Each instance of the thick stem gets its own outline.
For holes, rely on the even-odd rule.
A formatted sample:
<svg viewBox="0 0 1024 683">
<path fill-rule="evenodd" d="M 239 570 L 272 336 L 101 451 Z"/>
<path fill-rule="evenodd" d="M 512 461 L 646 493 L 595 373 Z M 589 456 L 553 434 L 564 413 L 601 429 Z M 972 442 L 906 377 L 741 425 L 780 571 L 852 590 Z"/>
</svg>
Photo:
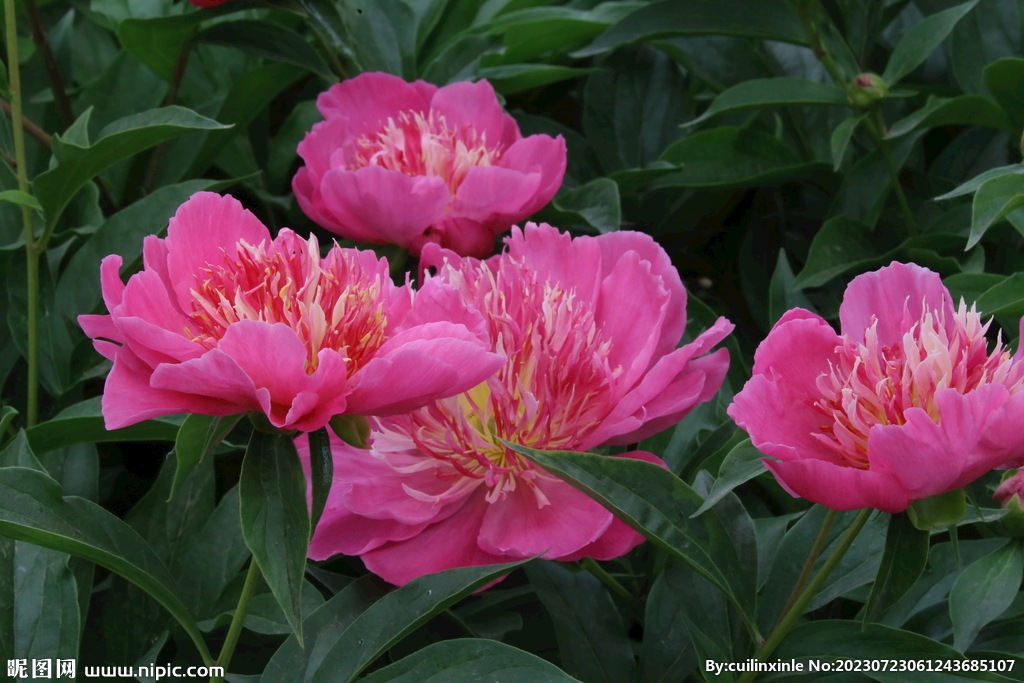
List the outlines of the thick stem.
<svg viewBox="0 0 1024 683">
<path fill-rule="evenodd" d="M 804 591 L 795 602 L 790 610 L 772 632 L 766 642 L 758 648 L 754 655 L 754 659 L 759 662 L 765 662 L 793 627 L 815 595 L 819 592 L 827 578 L 839 563 L 854 541 L 874 510 L 870 508 L 864 508 L 842 537 L 838 545 Z M 737 683 L 751 683 L 757 676 L 758 671 L 748 671 L 739 678 Z"/>
<path fill-rule="evenodd" d="M 27 360 L 28 365 L 26 425 L 30 427 L 36 423 L 38 416 L 38 263 L 39 259 L 34 237 L 32 211 L 26 206 L 22 206 L 23 233 L 25 242 L 26 266 L 28 347 Z M 11 96 L 11 114 L 16 163 L 16 171 L 19 189 L 26 194 L 29 190 L 25 147 L 19 60 L 17 45 L 16 17 L 14 0 L 4 0 L 9 81 Z"/>
<path fill-rule="evenodd" d="M 241 595 L 238 602 L 225 640 L 220 653 L 214 664 L 223 668 L 226 673 L 245 620 L 249 602 L 261 575 L 261 571 L 256 559 L 252 557 Z M 223 677 L 215 676 L 210 678 L 210 683 L 223 683 Z"/>
<path fill-rule="evenodd" d="M 35 0 L 24 0 L 25 5 L 31 28 L 33 40 L 42 58 L 48 77 L 58 113 L 65 128 L 75 122 L 70 100 L 64 87 L 62 75 L 58 64 L 50 46 L 44 23 Z"/>
<path fill-rule="evenodd" d="M 829 509 L 823 522 L 818 535 L 814 542 L 796 583 L 779 618 L 779 623 L 784 619 L 800 595 L 806 581 L 825 546 L 832 526 L 839 513 L 835 510 Z"/>
</svg>

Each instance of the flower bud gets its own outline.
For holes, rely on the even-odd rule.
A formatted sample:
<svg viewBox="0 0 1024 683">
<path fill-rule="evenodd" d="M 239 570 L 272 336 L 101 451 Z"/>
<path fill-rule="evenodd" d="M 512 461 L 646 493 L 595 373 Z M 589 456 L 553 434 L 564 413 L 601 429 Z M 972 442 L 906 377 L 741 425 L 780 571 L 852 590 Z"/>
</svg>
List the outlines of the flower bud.
<svg viewBox="0 0 1024 683">
<path fill-rule="evenodd" d="M 339 414 L 331 418 L 329 425 L 336 435 L 346 443 L 353 447 L 365 450 L 369 448 L 370 424 L 366 417 L 358 415 L 351 415 Z"/>
<path fill-rule="evenodd" d="M 1001 501 L 1002 507 L 1008 510 L 1007 514 L 999 520 L 1006 532 L 1015 537 L 1024 537 L 1024 505 L 1022 505 L 1021 496 L 1024 492 L 1024 473 L 1019 470 L 1008 470 L 1003 476 L 1002 482 L 993 495 L 993 499 Z"/>
<path fill-rule="evenodd" d="M 888 89 L 884 80 L 875 73 L 862 73 L 855 78 L 847 88 L 848 100 L 853 107 L 860 109 L 867 108 L 875 102 L 884 98 L 888 95 Z"/>
<path fill-rule="evenodd" d="M 913 501 L 907 509 L 908 516 L 915 527 L 922 530 L 941 529 L 955 525 L 963 516 L 966 510 L 966 497 L 963 489 L 957 489 L 948 492 Z"/>
</svg>

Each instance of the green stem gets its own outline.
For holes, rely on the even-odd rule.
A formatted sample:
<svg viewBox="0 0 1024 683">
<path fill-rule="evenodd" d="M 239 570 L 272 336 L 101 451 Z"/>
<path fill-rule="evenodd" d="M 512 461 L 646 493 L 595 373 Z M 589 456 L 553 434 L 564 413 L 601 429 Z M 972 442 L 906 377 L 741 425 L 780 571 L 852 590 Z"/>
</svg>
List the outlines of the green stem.
<svg viewBox="0 0 1024 683">
<path fill-rule="evenodd" d="M 877 146 L 889 173 L 892 185 L 901 208 L 909 236 L 914 237 L 918 235 L 919 231 L 908 200 L 899 181 L 899 175 L 885 142 L 883 132 L 884 128 L 869 115 L 864 120 L 865 126 Z"/>
<path fill-rule="evenodd" d="M 629 591 L 616 579 L 609 574 L 591 557 L 584 557 L 581 562 L 581 566 L 598 579 L 614 592 L 629 601 L 633 601 L 636 597 Z"/>
<path fill-rule="evenodd" d="M 820 590 L 828 577 L 839 563 L 852 544 L 867 521 L 874 509 L 865 507 L 860 513 L 842 537 L 838 545 L 804 591 L 772 632 L 766 642 L 758 648 L 753 657 L 759 662 L 765 662 L 803 614 L 808 604 Z M 739 678 L 737 683 L 751 683 L 756 678 L 758 671 L 748 671 Z"/>
<path fill-rule="evenodd" d="M 238 602 L 225 640 L 220 653 L 214 664 L 222 667 L 226 673 L 237 642 L 244 624 L 249 602 L 261 575 L 261 571 L 256 559 L 252 558 L 246 577 L 242 592 Z M 223 677 L 215 676 L 210 678 L 210 683 L 223 683 Z"/>
<path fill-rule="evenodd" d="M 811 5 L 817 6 L 821 3 L 816 0 L 812 2 L 796 2 L 796 8 L 802 24 L 804 31 L 808 38 L 809 44 L 815 56 L 826 69 L 835 83 L 844 88 L 848 85 L 837 63 L 823 43 L 816 23 L 811 14 Z"/>
<path fill-rule="evenodd" d="M 837 510 L 829 509 L 823 522 L 817 537 L 814 542 L 796 583 L 779 618 L 779 624 L 790 611 L 800 594 L 811 572 L 827 542 L 828 535 L 838 514 Z"/>
<path fill-rule="evenodd" d="M 32 212 L 28 207 L 22 206 L 23 231 L 26 256 L 27 286 L 28 365 L 26 426 L 31 427 L 37 422 L 38 413 L 38 254 L 34 238 Z M 11 115 L 15 150 L 16 170 L 19 190 L 29 193 L 22 107 L 19 59 L 17 45 L 17 27 L 14 0 L 4 0 L 9 81 L 11 96 Z"/>
</svg>

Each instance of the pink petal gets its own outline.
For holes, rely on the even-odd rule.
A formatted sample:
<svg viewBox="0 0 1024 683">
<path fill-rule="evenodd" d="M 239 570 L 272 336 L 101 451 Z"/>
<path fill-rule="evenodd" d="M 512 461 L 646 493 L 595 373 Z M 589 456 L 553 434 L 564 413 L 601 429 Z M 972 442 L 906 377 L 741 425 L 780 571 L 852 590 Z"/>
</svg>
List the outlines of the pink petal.
<svg viewBox="0 0 1024 683">
<path fill-rule="evenodd" d="M 503 153 L 497 165 L 529 174 L 535 168 L 541 169 L 542 179 L 533 197 L 523 208 L 525 216 L 531 215 L 545 206 L 555 195 L 561 187 L 567 164 L 567 153 L 564 139 L 560 136 L 555 138 L 545 135 L 532 135 L 515 143 Z"/>
<path fill-rule="evenodd" d="M 841 331 L 855 341 L 862 340 L 865 331 L 877 316 L 878 322 L 877 332 L 879 346 L 889 345 L 902 338 L 904 332 L 921 319 L 925 310 L 941 311 L 948 325 L 953 325 L 954 307 L 949 293 L 938 274 L 918 265 L 894 262 L 887 267 L 855 277 L 847 287 L 840 310 Z"/>
<path fill-rule="evenodd" d="M 450 217 L 480 223 L 480 229 L 489 233 L 493 237 L 533 212 L 534 198 L 541 186 L 543 175 L 541 167 L 536 166 L 525 172 L 496 166 L 474 166 L 469 171 L 456 192 L 450 208 Z M 445 235 L 454 228 L 443 228 Z"/>
<path fill-rule="evenodd" d="M 781 462 L 764 459 L 765 466 L 773 472 L 780 484 L 795 497 L 802 497 L 836 510 L 849 510 L 871 507 L 890 513 L 901 512 L 908 507 L 910 500 L 897 479 L 888 473 L 857 469 L 811 458 Z"/>
<path fill-rule="evenodd" d="M 393 584 L 402 585 L 420 576 L 458 567 L 477 566 L 502 563 L 508 559 L 487 552 L 478 547 L 477 538 L 487 506 L 482 490 L 468 498 L 464 506 L 446 520 L 430 526 L 409 540 L 389 543 L 363 554 L 362 559 L 369 570 Z"/>
<path fill-rule="evenodd" d="M 353 123 L 353 135 L 359 136 L 375 131 L 391 117 L 397 118 L 398 113 L 405 111 L 426 112 L 430 106 L 430 99 L 439 88 L 422 80 L 411 84 L 396 76 L 381 72 L 367 72 L 331 86 L 328 90 L 320 94 L 317 100 L 317 107 L 326 118 L 341 116 L 349 118 Z"/>
<path fill-rule="evenodd" d="M 201 192 L 194 195 L 179 207 L 174 217 L 170 219 L 166 241 L 168 274 L 181 310 L 190 312 L 194 298 L 190 291 L 196 286 L 204 268 L 220 265 L 232 258 L 238 241 L 243 239 L 254 246 L 271 240 L 266 227 L 235 198 L 208 192 Z"/>
<path fill-rule="evenodd" d="M 609 528 L 613 515 L 586 495 L 562 481 L 544 473 L 539 474 L 536 485 L 550 503 L 540 507 L 538 498 L 531 487 L 520 481 L 515 490 L 507 493 L 500 499 L 490 504 L 483 517 L 483 522 L 477 541 L 482 549 L 493 554 L 514 557 L 527 557 L 542 554 L 549 558 L 557 558 L 574 552 L 598 539 Z"/>
<path fill-rule="evenodd" d="M 506 131 L 506 115 L 502 109 L 492 86 L 485 79 L 474 83 L 463 81 L 444 86 L 434 93 L 430 103 L 430 109 L 444 117 L 449 129 L 468 127 L 475 130 L 490 146 L 505 139 Z"/>
<path fill-rule="evenodd" d="M 322 203 L 317 210 L 335 218 L 338 224 L 324 226 L 343 236 L 370 243 L 392 243 L 407 246 L 422 236 L 431 225 L 441 219 L 450 200 L 448 188 L 440 177 L 426 176 L 413 177 L 374 165 L 350 171 L 340 169 L 329 171 L 324 177 L 320 186 Z"/>
<path fill-rule="evenodd" d="M 410 312 L 394 330 L 400 332 L 424 324 L 436 322 L 448 322 L 465 328 L 469 333 L 470 337 L 460 337 L 467 341 L 477 338 L 482 348 L 490 349 L 490 337 L 487 324 L 480 313 L 468 307 L 462 295 L 453 287 L 436 278 L 431 278 L 424 283 L 417 292 Z"/>
<path fill-rule="evenodd" d="M 103 338 L 119 342 L 123 342 L 123 338 L 120 332 L 114 324 L 111 315 L 80 315 L 77 319 L 78 323 L 88 337 L 94 339 Z"/>
<path fill-rule="evenodd" d="M 121 303 L 125 285 L 120 276 L 120 269 L 122 265 L 122 259 L 119 255 L 113 254 L 102 259 L 100 266 L 100 276 L 102 296 L 108 312 L 112 312 L 114 308 Z"/>
<path fill-rule="evenodd" d="M 597 300 L 602 274 L 602 244 L 604 237 L 597 239 L 587 236 L 573 238 L 569 233 L 563 233 L 546 223 L 538 224 L 530 222 L 522 229 L 515 226 L 506 241 L 509 256 L 516 260 L 525 262 L 531 270 L 537 273 L 539 281 L 557 283 L 565 291 L 574 291 L 581 300 L 591 302 Z M 617 254 L 611 258 L 613 262 L 619 258 Z"/>
</svg>

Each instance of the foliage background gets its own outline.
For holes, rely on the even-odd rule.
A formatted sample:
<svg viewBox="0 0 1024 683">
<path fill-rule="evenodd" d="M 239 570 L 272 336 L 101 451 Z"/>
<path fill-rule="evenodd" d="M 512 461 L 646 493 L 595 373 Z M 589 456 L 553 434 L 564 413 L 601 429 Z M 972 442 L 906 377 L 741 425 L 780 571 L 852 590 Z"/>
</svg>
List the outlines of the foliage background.
<svg viewBox="0 0 1024 683">
<path fill-rule="evenodd" d="M 488 77 L 526 133 L 563 134 L 569 145 L 569 169 L 560 195 L 536 217 L 580 234 L 632 228 L 652 234 L 670 254 L 690 290 L 688 339 L 723 313 L 736 323 L 730 375 L 717 400 L 640 446 L 661 456 L 700 496 L 676 502 L 676 520 L 749 603 L 751 617 L 766 634 L 779 617 L 826 511 L 783 493 L 723 410 L 746 380 L 753 349 L 786 309 L 802 305 L 834 321 L 845 284 L 855 275 L 901 259 L 937 270 L 955 296 L 977 304 L 1015 345 L 1024 304 L 1024 166 L 1019 165 L 1024 106 L 1021 5 L 1015 0 L 792 0 L 570 0 L 300 0 L 279 4 L 236 0 L 204 11 L 170 0 L 32 0 L 18 4 L 17 31 L 25 114 L 40 130 L 26 140 L 36 236 L 43 242 L 39 278 L 39 425 L 27 409 L 28 293 L 24 238 L 10 117 L 0 118 L 0 246 L 5 295 L 0 298 L 0 466 L 43 469 L 66 496 L 79 496 L 113 513 L 147 542 L 130 564 L 177 578 L 186 606 L 213 648 L 223 639 L 245 577 L 236 485 L 247 433 L 238 426 L 194 468 L 169 501 L 178 449 L 204 447 L 182 442 L 175 416 L 105 433 L 97 403 L 108 367 L 74 323 L 77 314 L 100 311 L 99 258 L 114 252 L 138 269 L 143 235 L 160 234 L 179 203 L 201 188 L 232 193 L 269 225 L 330 236 L 303 216 L 290 191 L 298 141 L 318 118 L 314 98 L 337 78 L 375 69 L 438 83 Z M 324 681 L 370 671 L 366 681 L 427 680 L 426 673 L 383 667 L 393 662 L 441 667 L 477 660 L 466 643 L 421 649 L 456 637 L 500 641 L 551 662 L 584 683 L 721 681 L 697 666 L 703 660 L 740 661 L 754 652 L 739 606 L 661 541 L 601 567 L 532 562 L 491 591 L 467 597 L 491 575 L 446 577 L 432 599 L 403 594 L 375 613 L 386 622 L 370 655 L 348 642 L 345 666 L 312 664 L 265 585 L 257 587 L 232 670 L 268 681 L 297 680 L 306 665 Z M 1024 650 L 1023 550 L 997 522 L 991 499 L 997 472 L 970 486 L 968 515 L 956 534 L 940 533 L 902 552 L 904 584 L 882 595 L 879 568 L 891 571 L 895 521 L 875 515 L 777 653 L 777 657 L 1017 658 Z M 101 517 L 40 492 L 66 527 L 25 523 L 11 472 L 0 478 L 0 532 L 21 540 L 0 539 L 0 658 L 77 657 L 81 665 L 200 661 L 188 635 L 146 591 L 103 567 Z M 305 623 L 306 636 L 325 648 L 386 589 L 350 558 L 309 565 L 303 601 L 305 614 L 332 600 Z M 532 658 L 507 680 L 567 680 Z M 883 75 L 889 94 L 875 102 L 853 81 L 864 71 Z M 829 680 L 936 680 L 934 673 L 833 675 Z M 827 539 L 832 548 L 855 514 L 843 513 Z M 949 674 L 944 680 L 1006 680 L 992 674 Z M 710 512 L 689 519 L 709 494 Z M 3 74 L 0 98 L 12 99 Z M 1024 681 L 1021 662 L 1009 676 Z"/>
</svg>

